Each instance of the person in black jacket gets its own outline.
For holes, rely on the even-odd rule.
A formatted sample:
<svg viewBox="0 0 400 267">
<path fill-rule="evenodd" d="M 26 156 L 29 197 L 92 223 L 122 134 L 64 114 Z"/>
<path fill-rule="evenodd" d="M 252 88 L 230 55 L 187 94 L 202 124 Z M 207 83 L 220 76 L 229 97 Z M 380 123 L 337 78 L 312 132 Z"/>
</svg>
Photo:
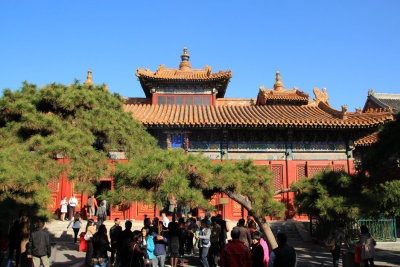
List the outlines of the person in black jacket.
<svg viewBox="0 0 400 267">
<path fill-rule="evenodd" d="M 122 227 L 120 225 L 120 220 L 121 219 L 117 218 L 114 220 L 115 224 L 110 229 L 111 248 L 111 258 L 110 260 L 112 265 L 114 262 L 114 260 L 117 247 L 117 243 L 119 235 L 122 231 Z"/>
<path fill-rule="evenodd" d="M 107 251 L 111 251 L 108 238 L 107 235 L 107 231 L 106 227 L 103 223 L 99 228 L 98 232 L 94 234 L 93 239 L 93 252 L 92 263 L 94 267 L 100 267 L 107 266 L 108 260 L 108 256 Z"/>
<path fill-rule="evenodd" d="M 128 220 L 128 221 L 125 222 L 125 230 L 120 233 L 118 238 L 117 245 L 117 255 L 120 265 L 120 267 L 125 267 L 129 266 L 130 262 L 130 245 L 133 241 L 133 234 L 131 230 L 132 226 L 132 222 Z"/>
<path fill-rule="evenodd" d="M 253 232 L 252 236 L 251 255 L 253 263 L 252 267 L 264 267 L 264 261 L 263 263 L 264 257 L 264 252 L 263 248 L 260 243 L 261 237 L 261 236 L 260 232 L 256 231 L 254 232 Z"/>
<path fill-rule="evenodd" d="M 292 267 L 296 266 L 297 258 L 296 253 L 293 247 L 287 245 L 287 238 L 286 234 L 282 233 L 278 233 L 277 238 L 278 248 L 274 249 L 271 254 L 270 256 L 270 260 L 269 265 L 273 266 L 274 267 Z"/>
<path fill-rule="evenodd" d="M 49 267 L 49 258 L 51 255 L 51 247 L 49 239 L 49 235 L 48 232 L 44 231 L 45 223 L 41 221 L 37 223 L 36 231 L 31 234 L 31 236 L 28 247 L 28 258 L 32 258 L 34 267 L 39 267 L 42 265 L 45 267 Z"/>
</svg>

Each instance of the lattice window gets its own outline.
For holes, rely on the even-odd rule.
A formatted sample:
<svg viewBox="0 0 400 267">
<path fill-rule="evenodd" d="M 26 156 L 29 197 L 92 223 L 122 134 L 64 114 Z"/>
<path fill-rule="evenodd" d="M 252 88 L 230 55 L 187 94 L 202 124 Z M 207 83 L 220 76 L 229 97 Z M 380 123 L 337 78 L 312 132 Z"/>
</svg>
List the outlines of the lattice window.
<svg viewBox="0 0 400 267">
<path fill-rule="evenodd" d="M 272 170 L 274 180 L 273 183 L 275 190 L 277 190 L 281 189 L 282 185 L 282 166 L 272 166 L 271 168 L 271 172 Z"/>
<path fill-rule="evenodd" d="M 170 147 L 173 148 L 184 148 L 184 134 L 171 134 L 170 136 L 171 140 L 171 144 Z"/>
<path fill-rule="evenodd" d="M 298 165 L 296 170 L 297 174 L 297 180 L 299 180 L 304 177 L 306 176 L 306 166 L 304 165 Z"/>
<path fill-rule="evenodd" d="M 58 179 L 53 179 L 51 180 L 50 180 L 47 186 L 49 190 L 54 191 L 58 191 Z"/>
<path fill-rule="evenodd" d="M 345 170 L 345 166 L 343 165 L 335 165 L 335 171 L 338 172 L 344 172 Z"/>
<path fill-rule="evenodd" d="M 328 166 L 310 166 L 308 170 L 309 171 L 308 176 L 310 178 L 317 174 L 322 172 L 328 168 Z"/>
</svg>

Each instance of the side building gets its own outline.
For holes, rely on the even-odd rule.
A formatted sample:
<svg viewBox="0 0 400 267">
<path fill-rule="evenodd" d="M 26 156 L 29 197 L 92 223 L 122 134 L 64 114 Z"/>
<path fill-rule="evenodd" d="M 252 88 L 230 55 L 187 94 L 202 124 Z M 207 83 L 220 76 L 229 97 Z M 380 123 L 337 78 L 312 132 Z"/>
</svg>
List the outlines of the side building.
<svg viewBox="0 0 400 267">
<path fill-rule="evenodd" d="M 261 86 L 256 97 L 249 99 L 224 97 L 232 74 L 230 70 L 213 72 L 211 67 L 206 65 L 204 69 L 192 69 L 189 55 L 185 46 L 179 67 L 175 69 L 160 65 L 155 72 L 145 69 L 138 69 L 136 73 L 146 98 L 127 98 L 123 109 L 145 125 L 150 133 L 157 138 L 159 145 L 165 149 L 183 148 L 188 153 L 201 154 L 213 161 L 252 159 L 257 164 L 269 166 L 272 172 L 276 189 L 288 188 L 294 182 L 305 176 L 310 177 L 328 168 L 335 171 L 354 172 L 354 141 L 373 132 L 382 124 L 393 119 L 392 113 L 383 109 L 367 113 L 357 112 L 348 112 L 344 105 L 341 110 L 336 110 L 331 107 L 326 89 L 313 88 L 314 98 L 297 88 L 285 89 L 279 72 L 276 73 L 276 80 L 271 90 Z M 121 218 L 142 219 L 145 214 L 152 216 L 160 212 L 151 205 L 137 203 L 128 207 L 111 207 L 110 212 L 110 219 L 117 216 Z M 247 214 L 239 204 L 221 194 L 213 197 L 211 201 L 227 220 L 238 220 Z M 293 192 L 276 196 L 276 200 L 284 202 L 287 208 L 287 218 L 296 218 L 293 205 Z M 113 178 L 104 179 L 102 187 L 113 189 Z M 83 207 L 87 201 L 86 194 L 79 194 Z M 116 155 L 115 159 L 127 160 Z"/>
</svg>

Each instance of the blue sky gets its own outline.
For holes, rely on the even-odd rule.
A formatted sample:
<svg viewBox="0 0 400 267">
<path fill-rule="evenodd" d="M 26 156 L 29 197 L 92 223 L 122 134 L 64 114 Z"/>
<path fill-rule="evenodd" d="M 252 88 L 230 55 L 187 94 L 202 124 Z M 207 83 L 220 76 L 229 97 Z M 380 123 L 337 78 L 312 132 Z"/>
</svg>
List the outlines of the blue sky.
<svg viewBox="0 0 400 267">
<path fill-rule="evenodd" d="M 341 105 L 347 104 L 349 111 L 364 105 L 369 88 L 374 88 L 375 92 L 400 93 L 400 1 L 360 1 L 319 0 L 315 1 L 106 1 L 4 1 L 0 1 L 0 88 L 19 89 L 23 80 L 40 85 L 55 82 L 70 84 L 77 78 L 84 82 L 88 68 L 92 69 L 94 83 L 107 83 L 111 91 L 129 97 L 140 97 L 144 95 L 135 75 L 137 67 L 155 70 L 161 63 L 170 68 L 178 68 L 183 47 L 187 45 L 191 60 L 192 68 L 203 68 L 207 63 L 214 71 L 231 69 L 233 76 L 225 97 L 255 98 L 261 85 L 267 88 L 273 88 L 276 69 L 280 71 L 285 88 L 297 87 L 313 96 L 312 89 L 326 87 L 332 107 L 339 109 Z"/>
</svg>

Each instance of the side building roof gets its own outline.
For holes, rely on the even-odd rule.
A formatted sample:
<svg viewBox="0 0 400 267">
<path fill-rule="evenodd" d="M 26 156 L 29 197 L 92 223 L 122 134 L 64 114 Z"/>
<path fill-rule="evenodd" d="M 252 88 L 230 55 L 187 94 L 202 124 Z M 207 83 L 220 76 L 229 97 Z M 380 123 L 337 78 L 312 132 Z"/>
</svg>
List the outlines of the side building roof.
<svg viewBox="0 0 400 267">
<path fill-rule="evenodd" d="M 138 104 L 128 104 L 123 105 L 126 112 L 131 112 L 133 117 L 149 127 L 198 128 L 217 128 L 221 127 L 240 128 L 244 127 L 257 128 L 340 128 L 373 128 L 388 121 L 393 119 L 392 114 L 386 111 L 370 113 L 357 113 L 335 110 L 321 103 L 318 105 L 305 105 L 301 106 L 289 105 L 227 105 L 205 106 L 186 106 L 164 105 Z"/>
</svg>

